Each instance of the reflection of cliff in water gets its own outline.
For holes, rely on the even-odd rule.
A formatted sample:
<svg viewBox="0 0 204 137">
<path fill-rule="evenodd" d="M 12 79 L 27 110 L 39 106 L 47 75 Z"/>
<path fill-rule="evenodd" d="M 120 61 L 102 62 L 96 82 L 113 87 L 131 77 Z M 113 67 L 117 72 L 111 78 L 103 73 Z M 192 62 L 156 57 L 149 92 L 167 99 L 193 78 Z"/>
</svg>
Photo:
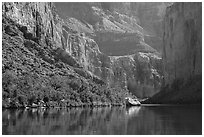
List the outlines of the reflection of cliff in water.
<svg viewBox="0 0 204 137">
<path fill-rule="evenodd" d="M 3 110 L 2 115 L 2 130 L 3 134 L 201 134 L 202 122 L 202 116 L 200 108 L 193 107 L 175 107 L 171 106 L 165 107 L 166 106 L 154 107 L 144 107 L 132 107 L 128 108 L 122 107 L 92 108 L 83 108 L 43 109 L 36 109 L 14 110 Z"/>
<path fill-rule="evenodd" d="M 135 134 L 135 131 L 137 131 L 137 134 L 201 134 L 202 122 L 202 112 L 201 114 L 202 109 L 196 106 L 167 106 L 169 107 L 163 106 L 155 106 L 151 107 L 142 107 L 140 108 L 138 114 L 135 108 L 135 112 L 134 110 L 135 115 L 128 119 L 127 127 L 127 131 L 126 132 L 130 134 Z"/>
<path fill-rule="evenodd" d="M 30 134 L 123 134 L 125 129 L 123 127 L 125 124 L 124 109 L 120 107 L 116 108 L 91 108 L 83 109 L 79 108 L 65 109 L 40 109 L 18 110 L 3 110 L 3 134 L 7 134 L 12 131 L 13 133 Z"/>
<path fill-rule="evenodd" d="M 165 133 L 161 133 L 164 134 L 172 134 L 172 132 L 179 134 L 181 133 L 181 130 L 186 131 L 182 134 L 201 134 L 202 124 L 202 106 L 200 105 L 190 105 L 178 106 L 174 105 L 176 106 L 171 106 L 163 107 L 165 106 L 159 107 L 148 107 L 149 110 L 152 111 L 155 116 L 159 116 L 160 117 L 155 117 L 155 120 L 165 129 Z M 159 127 L 157 127 L 157 131 Z M 152 122 L 155 123 L 157 122 Z"/>
<path fill-rule="evenodd" d="M 138 115 L 141 108 L 140 106 L 133 106 L 131 107 L 127 107 L 126 110 L 126 114 L 128 117 L 137 116 Z"/>
</svg>

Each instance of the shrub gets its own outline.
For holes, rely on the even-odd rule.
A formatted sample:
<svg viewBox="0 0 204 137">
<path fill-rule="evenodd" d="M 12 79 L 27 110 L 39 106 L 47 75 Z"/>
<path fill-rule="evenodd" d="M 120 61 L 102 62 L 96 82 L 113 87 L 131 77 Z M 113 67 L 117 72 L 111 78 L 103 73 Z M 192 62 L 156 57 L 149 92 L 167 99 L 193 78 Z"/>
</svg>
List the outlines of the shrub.
<svg viewBox="0 0 204 137">
<path fill-rule="evenodd" d="M 90 81 L 87 83 L 81 79 L 74 77 L 70 78 L 66 76 L 62 76 L 56 75 L 50 77 L 42 76 L 41 77 L 35 74 L 29 73 L 19 76 L 16 75 L 15 72 L 6 70 L 3 74 L 2 79 L 3 90 L 2 95 L 3 93 L 3 99 L 11 98 L 12 102 L 11 105 L 14 106 L 20 106 L 18 105 L 24 106 L 25 104 L 32 105 L 32 103 L 38 103 L 41 99 L 46 103 L 53 105 L 54 104 L 61 104 L 62 107 L 66 104 L 79 105 L 83 103 L 87 103 L 88 104 L 97 102 L 114 103 L 119 103 L 123 102 L 127 92 L 122 89 L 118 87 L 110 88 L 105 85 L 95 84 Z M 67 100 L 64 102 L 60 101 L 62 100 Z"/>
</svg>

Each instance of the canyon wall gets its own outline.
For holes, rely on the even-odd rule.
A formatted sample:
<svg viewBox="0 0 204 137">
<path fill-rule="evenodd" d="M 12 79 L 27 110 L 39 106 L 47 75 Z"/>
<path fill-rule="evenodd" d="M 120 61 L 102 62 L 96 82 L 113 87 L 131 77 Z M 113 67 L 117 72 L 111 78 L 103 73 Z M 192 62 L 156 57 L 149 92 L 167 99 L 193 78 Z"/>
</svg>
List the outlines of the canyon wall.
<svg viewBox="0 0 204 137">
<path fill-rule="evenodd" d="M 38 45 L 38 48 L 41 49 L 40 53 L 35 53 L 48 63 L 53 64 L 57 64 L 57 66 L 64 67 L 64 65 L 59 65 L 58 61 L 60 60 L 64 63 L 69 65 L 69 71 L 76 73 L 86 79 L 91 79 L 106 84 L 110 87 L 119 87 L 123 89 L 128 90 L 139 98 L 144 98 L 149 97 L 158 92 L 161 85 L 162 75 L 161 57 L 157 55 L 155 50 L 145 43 L 142 35 L 137 40 L 138 32 L 131 33 L 131 37 L 127 37 L 124 31 L 123 34 L 115 34 L 116 38 L 120 38 L 120 40 L 126 41 L 132 40 L 134 46 L 140 40 L 138 48 L 134 48 L 136 51 L 129 55 L 123 56 L 108 56 L 101 52 L 100 51 L 98 45 L 93 38 L 94 32 L 93 26 L 87 22 L 82 22 L 74 18 L 70 18 L 66 20 L 61 19 L 57 14 L 54 5 L 51 3 L 3 3 L 3 16 L 16 24 L 15 28 L 3 19 L 3 31 L 10 36 L 22 35 L 26 38 L 26 42 L 23 44 L 28 48 L 34 48 L 34 45 Z M 110 30 L 111 25 L 108 22 L 107 28 L 103 28 L 103 30 Z M 107 38 L 108 31 L 102 38 Z M 7 66 L 7 63 L 3 61 L 3 66 Z M 111 38 L 115 36 L 110 33 Z M 121 39 L 126 37 L 129 39 L 124 39 Z M 138 27 L 136 24 L 135 30 Z M 20 71 L 16 68 L 17 71 Z"/>
<path fill-rule="evenodd" d="M 77 57 L 83 62 L 82 59 L 85 53 L 83 48 L 87 45 L 91 47 L 92 52 L 98 51 L 97 45 L 95 43 L 92 39 L 84 38 L 83 35 L 67 26 L 57 15 L 53 6 L 52 3 L 6 3 L 2 3 L 2 81 L 2 107 L 10 108 L 43 106 L 50 107 L 84 106 L 85 105 L 122 105 L 126 96 L 133 96 L 126 91 L 126 90 L 116 87 L 111 88 L 101 79 L 89 71 L 85 69 L 86 63 L 80 63 Z M 65 46 L 70 45 L 69 42 L 74 46 L 70 48 Z M 70 34 L 70 38 L 67 38 L 68 34 Z M 67 45 L 67 39 L 70 40 Z M 80 45 L 84 43 L 84 47 Z"/>
<path fill-rule="evenodd" d="M 62 31 L 60 30 L 62 25 L 62 21 L 58 16 L 58 15 L 53 12 L 53 4 L 51 3 L 21 3 L 15 2 L 13 3 L 4 3 L 3 6 L 2 14 L 10 18 L 10 19 L 23 26 L 25 26 L 23 31 L 30 33 L 30 39 L 31 37 L 35 37 L 39 38 L 35 40 L 44 43 L 49 46 L 49 42 L 55 44 L 52 44 L 54 47 L 62 45 L 61 43 L 61 39 Z"/>
<path fill-rule="evenodd" d="M 165 17 L 164 36 L 163 56 L 164 60 L 164 64 L 166 73 L 165 78 L 166 84 L 171 84 L 175 79 L 182 78 L 186 80 L 193 76 L 202 74 L 202 8 L 201 3 L 175 3 L 174 5 L 168 8 L 167 7 L 167 12 Z"/>
<path fill-rule="evenodd" d="M 160 93 L 154 96 L 151 100 L 152 102 L 167 103 L 196 103 L 202 101 L 202 3 L 175 3 L 167 8 L 166 13 L 164 20 L 164 30 L 163 39 L 164 43 L 163 48 L 163 55 L 164 77 L 164 87 Z"/>
<path fill-rule="evenodd" d="M 145 3 L 141 4 L 135 3 L 103 3 L 98 2 L 92 3 L 76 3 L 55 3 L 57 9 L 59 14 L 65 19 L 73 17 L 87 25 L 91 31 L 89 31 L 80 25 L 77 25 L 84 29 L 79 29 L 88 35 L 93 34 L 92 37 L 97 43 L 99 47 L 102 52 L 108 55 L 114 56 L 118 56 L 131 54 L 135 51 L 136 52 L 140 51 L 145 52 L 158 52 L 154 49 L 160 47 L 161 40 L 160 36 L 157 37 L 155 32 L 153 33 L 151 29 L 148 29 L 147 24 L 156 31 L 156 30 L 160 32 L 162 30 L 159 24 L 161 24 L 161 17 L 158 16 L 157 13 L 159 11 L 158 7 L 151 8 L 152 4 Z M 132 5 L 136 6 L 137 8 L 131 8 L 131 4 Z M 150 45 L 142 43 L 146 43 L 145 38 Z M 141 25 L 145 26 L 147 28 L 142 28 Z M 161 6 L 161 3 L 157 4 Z M 75 9 L 81 9 L 76 11 Z M 147 10 L 149 12 L 143 12 Z M 155 25 L 156 23 L 157 27 L 154 27 Z M 140 9 L 139 7 L 144 7 Z M 152 49 L 152 44 L 154 47 Z M 135 11 L 139 9 L 139 11 Z"/>
<path fill-rule="evenodd" d="M 162 77 L 161 57 L 158 52 L 144 41 L 143 29 L 138 23 L 138 19 L 132 16 L 123 13 L 122 10 L 116 10 L 118 6 L 123 6 L 123 3 L 117 3 L 117 6 L 113 6 L 112 4 L 104 3 L 61 3 L 55 3 L 59 14 L 68 22 L 68 26 L 72 26 L 82 33 L 91 38 L 96 42 L 100 50 L 104 54 L 98 53 L 94 53 L 87 51 L 86 57 L 82 60 L 87 60 L 89 66 L 88 70 L 92 72 L 101 78 L 105 81 L 111 86 L 118 86 L 129 89 L 130 92 L 141 98 L 149 97 L 158 92 L 161 85 Z M 122 65 L 125 63 L 117 63 L 120 62 L 124 62 L 126 61 L 131 63 L 130 64 Z M 154 72 L 158 73 L 159 78 L 154 77 Z M 138 59 L 139 58 L 147 58 L 147 61 Z M 130 76 L 135 77 L 130 80 Z M 76 11 L 73 9 L 77 9 L 81 9 Z M 79 47 L 83 47 L 82 43 Z M 137 74 L 141 72 L 145 73 Z M 109 57 L 106 55 L 111 55 Z M 95 57 L 94 59 L 91 57 Z"/>
</svg>

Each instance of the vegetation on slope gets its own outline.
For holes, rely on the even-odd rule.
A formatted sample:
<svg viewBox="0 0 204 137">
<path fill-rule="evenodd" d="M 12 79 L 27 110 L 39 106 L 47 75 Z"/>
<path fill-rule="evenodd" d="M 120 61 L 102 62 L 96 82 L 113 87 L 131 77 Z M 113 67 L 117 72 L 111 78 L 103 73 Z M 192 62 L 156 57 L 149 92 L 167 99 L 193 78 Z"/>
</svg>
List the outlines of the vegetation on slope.
<svg viewBox="0 0 204 137">
<path fill-rule="evenodd" d="M 21 26 L 3 16 L 2 27 L 3 25 L 2 40 L 2 92 L 3 98 L 2 103 L 3 107 L 21 107 L 37 105 L 49 107 L 54 106 L 68 106 L 99 105 L 119 105 L 123 104 L 124 98 L 127 96 L 129 96 L 127 91 L 119 88 L 108 88 L 106 84 L 102 81 L 95 77 L 87 78 L 82 76 L 73 70 L 74 68 L 63 62 L 57 55 L 53 49 L 45 44 L 40 43 L 37 37 L 32 36 L 29 32 L 28 34 L 26 26 Z M 77 68 L 80 69 L 83 71 L 83 68 Z M 52 44 L 49 40 L 50 44 Z"/>
</svg>

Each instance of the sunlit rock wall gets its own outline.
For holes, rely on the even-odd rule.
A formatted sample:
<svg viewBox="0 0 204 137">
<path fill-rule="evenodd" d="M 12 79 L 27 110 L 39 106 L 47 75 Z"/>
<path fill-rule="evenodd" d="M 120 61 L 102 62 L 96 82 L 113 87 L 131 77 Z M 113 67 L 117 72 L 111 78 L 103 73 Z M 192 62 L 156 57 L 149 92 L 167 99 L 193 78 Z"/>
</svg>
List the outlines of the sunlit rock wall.
<svg viewBox="0 0 204 137">
<path fill-rule="evenodd" d="M 15 21 L 21 25 L 26 27 L 24 31 L 28 31 L 28 33 L 31 33 L 33 37 L 37 37 L 38 38 L 38 42 L 44 43 L 48 45 L 51 43 L 55 43 L 52 45 L 56 46 L 60 46 L 61 44 L 61 37 L 62 33 L 61 28 L 62 21 L 54 11 L 54 8 L 52 3 L 46 3 L 40 2 L 42 3 L 30 2 L 32 3 L 26 2 L 7 2 L 2 4 L 2 9 L 3 9 L 2 13 L 4 14 L 14 21 Z"/>
<path fill-rule="evenodd" d="M 139 42 L 139 47 L 143 49 L 146 53 L 136 51 L 130 55 L 124 56 L 114 56 L 110 57 L 99 51 L 98 44 L 94 40 L 83 33 L 75 30 L 70 23 L 64 21 L 58 16 L 52 3 L 19 3 L 3 3 L 3 15 L 9 18 L 15 22 L 20 25 L 19 27 L 24 34 L 26 38 L 31 39 L 35 42 L 40 44 L 45 50 L 51 50 L 56 59 L 61 59 L 65 63 L 70 64 L 77 73 L 83 76 L 91 77 L 95 76 L 101 79 L 111 87 L 118 86 L 127 89 L 138 97 L 143 98 L 151 96 L 156 93 L 161 85 L 162 74 L 161 67 L 161 58 L 153 53 L 148 53 L 145 48 L 147 47 L 152 48 L 143 42 Z M 129 41 L 137 42 L 138 41 L 143 41 L 142 37 L 138 37 L 137 41 L 137 35 L 126 36 L 119 37 L 122 34 L 117 34 L 113 41 L 118 38 L 124 42 Z"/>
<path fill-rule="evenodd" d="M 132 93 L 138 97 L 141 98 L 151 97 L 152 96 L 158 92 L 161 86 L 162 80 L 162 63 L 161 58 L 151 53 L 146 53 L 138 52 L 138 53 L 126 56 L 112 56 L 111 58 L 113 62 L 112 69 L 114 73 L 114 84 L 118 84 L 115 82 L 122 82 L 122 85 L 126 86 L 127 89 Z"/>
</svg>

